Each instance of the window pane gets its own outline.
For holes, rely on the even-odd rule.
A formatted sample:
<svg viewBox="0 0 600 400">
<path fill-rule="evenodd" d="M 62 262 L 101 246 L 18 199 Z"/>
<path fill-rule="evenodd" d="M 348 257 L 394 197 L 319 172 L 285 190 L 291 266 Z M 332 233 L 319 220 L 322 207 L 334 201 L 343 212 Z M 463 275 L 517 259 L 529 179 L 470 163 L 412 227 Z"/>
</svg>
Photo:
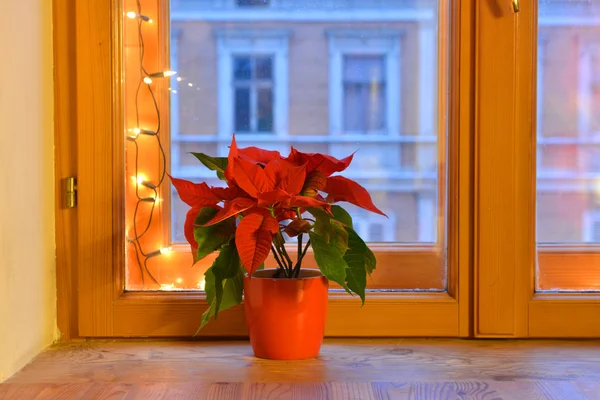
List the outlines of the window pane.
<svg viewBox="0 0 600 400">
<path fill-rule="evenodd" d="M 578 1 L 539 0 L 539 15 L 537 105 L 537 241 L 541 245 L 538 278 L 538 289 L 576 290 L 592 288 L 593 284 L 582 274 L 578 279 L 575 275 L 584 272 L 585 257 L 575 260 L 575 253 L 590 252 L 589 246 L 600 244 L 598 225 L 600 221 L 600 19 L 600 0 Z M 560 264 L 551 262 L 553 255 L 546 255 L 552 246 L 559 246 L 564 251 L 562 268 L 559 272 Z M 563 276 L 572 275 L 561 283 L 551 278 L 560 272 Z"/>
<path fill-rule="evenodd" d="M 255 65 L 256 67 L 256 75 L 257 79 L 264 80 L 272 80 L 272 58 L 268 57 L 257 57 Z"/>
<path fill-rule="evenodd" d="M 344 91 L 343 95 L 344 105 L 344 131 L 359 133 L 382 133 L 386 127 L 385 115 L 386 111 L 385 102 L 386 98 L 385 87 L 384 56 L 361 56 L 353 55 L 344 57 Z"/>
<path fill-rule="evenodd" d="M 385 80 L 384 65 L 384 56 L 352 55 L 344 56 L 344 80 L 348 82 L 365 83 L 370 84 L 374 82 L 379 84 Z"/>
<path fill-rule="evenodd" d="M 235 130 L 238 132 L 245 132 L 250 131 L 250 89 L 246 88 L 236 88 L 235 91 Z"/>
<path fill-rule="evenodd" d="M 258 109 L 257 116 L 258 120 L 257 124 L 257 128 L 259 132 L 272 132 L 273 126 L 273 101 L 272 90 L 269 88 L 264 88 L 262 89 L 258 89 Z"/>
<path fill-rule="evenodd" d="M 250 57 L 234 57 L 234 61 L 233 74 L 235 80 L 242 80 L 242 81 L 251 79 L 251 61 Z"/>
<path fill-rule="evenodd" d="M 178 72 L 163 88 L 170 89 L 170 97 L 170 132 L 161 132 L 161 138 L 170 138 L 168 160 L 171 176 L 217 186 L 225 184 L 189 153 L 199 152 L 218 157 L 226 156 L 234 131 L 239 147 L 257 146 L 287 154 L 292 146 L 302 152 L 324 153 L 340 159 L 354 153 L 352 164 L 342 175 L 357 182 L 368 190 L 374 202 L 388 217 L 371 213 L 348 203 L 341 203 L 352 216 L 356 230 L 365 241 L 386 245 L 373 248 L 378 258 L 378 266 L 369 287 L 375 289 L 417 289 L 442 291 L 446 289 L 445 248 L 446 193 L 439 189 L 446 186 L 446 172 L 441 166 L 449 165 L 446 154 L 446 127 L 437 121 L 446 121 L 446 88 L 437 86 L 449 66 L 438 64 L 438 53 L 446 48 L 448 39 L 447 26 L 438 21 L 439 1 L 427 0 L 362 2 L 345 0 L 268 2 L 257 11 L 248 9 L 257 1 L 205 0 L 201 1 L 171 0 L 170 68 Z M 188 206 L 182 203 L 170 186 L 162 186 L 166 210 L 154 220 L 168 225 L 157 231 L 153 244 L 167 242 L 177 249 L 171 257 L 153 257 L 147 267 L 165 288 L 196 290 L 212 260 L 208 257 L 190 268 L 190 251 L 183 233 Z M 128 289 L 153 289 L 151 281 L 139 282 L 140 268 L 135 261 L 133 248 L 128 248 L 131 261 Z M 135 44 L 138 26 L 130 23 L 128 41 Z M 148 50 L 145 61 L 159 64 L 157 52 Z M 130 63 L 139 70 L 139 54 L 132 54 Z M 138 81 L 131 82 L 133 99 Z"/>
</svg>

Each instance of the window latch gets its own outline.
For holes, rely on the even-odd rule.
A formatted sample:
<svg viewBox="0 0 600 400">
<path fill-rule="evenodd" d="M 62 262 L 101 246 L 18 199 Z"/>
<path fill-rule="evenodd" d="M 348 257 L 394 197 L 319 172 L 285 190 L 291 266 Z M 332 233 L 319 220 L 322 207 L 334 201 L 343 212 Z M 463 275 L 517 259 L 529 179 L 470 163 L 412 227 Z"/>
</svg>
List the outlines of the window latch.
<svg viewBox="0 0 600 400">
<path fill-rule="evenodd" d="M 68 177 L 65 179 L 66 187 L 66 199 L 65 197 L 66 203 L 66 208 L 75 208 L 77 204 L 77 186 L 76 177 Z"/>
<path fill-rule="evenodd" d="M 511 0 L 512 4 L 513 12 L 515 13 L 519 13 L 520 11 L 520 1 L 518 0 Z"/>
</svg>

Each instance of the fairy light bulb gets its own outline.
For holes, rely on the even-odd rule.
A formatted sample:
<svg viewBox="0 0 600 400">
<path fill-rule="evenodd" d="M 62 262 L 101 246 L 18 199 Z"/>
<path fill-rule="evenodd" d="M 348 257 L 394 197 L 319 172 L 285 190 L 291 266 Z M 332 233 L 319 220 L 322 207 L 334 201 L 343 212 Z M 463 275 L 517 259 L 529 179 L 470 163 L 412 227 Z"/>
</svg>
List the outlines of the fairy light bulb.
<svg viewBox="0 0 600 400">
<path fill-rule="evenodd" d="M 172 76 L 176 74 L 178 72 L 170 70 L 166 70 L 166 71 L 157 72 L 149 74 L 148 75 L 149 78 L 163 78 Z"/>
<path fill-rule="evenodd" d="M 132 176 L 132 180 L 139 185 L 142 185 L 143 183 L 143 182 L 147 181 L 147 177 L 143 174 L 138 174 L 136 178 L 136 176 Z"/>
<path fill-rule="evenodd" d="M 144 77 L 143 80 L 143 82 L 149 85 L 152 84 L 152 79 L 149 77 Z"/>
<path fill-rule="evenodd" d="M 167 248 L 162 248 L 160 249 L 160 253 L 164 255 L 167 254 L 171 253 L 172 249 L 172 247 L 165 247 Z"/>
<path fill-rule="evenodd" d="M 177 278 L 176 281 L 177 284 L 181 284 L 183 281 L 183 279 L 181 278 Z"/>
<path fill-rule="evenodd" d="M 156 256 L 168 254 L 172 251 L 172 248 L 170 247 L 164 247 L 159 249 L 145 255 L 148 258 L 156 257 Z"/>
<path fill-rule="evenodd" d="M 133 11 L 130 11 L 125 14 L 128 18 L 133 19 L 139 18 L 140 19 L 143 21 L 150 23 L 151 23 L 154 21 L 147 16 L 139 14 Z"/>
<path fill-rule="evenodd" d="M 134 134 L 130 136 L 137 138 L 140 134 L 142 134 L 152 136 L 156 136 L 157 134 L 158 133 L 149 129 L 141 128 L 137 127 L 135 128 L 128 130 Z"/>
<path fill-rule="evenodd" d="M 179 82 L 180 82 L 184 79 L 182 77 L 178 77 L 175 79 Z"/>
</svg>

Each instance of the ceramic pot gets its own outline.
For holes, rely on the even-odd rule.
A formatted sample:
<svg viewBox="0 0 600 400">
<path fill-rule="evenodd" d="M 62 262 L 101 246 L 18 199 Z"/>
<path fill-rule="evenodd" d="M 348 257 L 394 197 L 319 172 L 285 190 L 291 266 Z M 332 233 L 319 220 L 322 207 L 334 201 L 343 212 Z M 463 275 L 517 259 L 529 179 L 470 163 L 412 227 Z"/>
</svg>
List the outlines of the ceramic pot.
<svg viewBox="0 0 600 400">
<path fill-rule="evenodd" d="M 328 280 L 317 270 L 309 269 L 301 270 L 299 277 L 295 279 L 273 278 L 276 269 L 266 269 L 255 272 L 251 279 L 247 274 L 244 278 L 244 299 L 246 318 L 250 340 L 255 356 L 261 358 L 280 360 L 291 360 L 308 358 L 318 356 L 324 335 L 328 298 Z"/>
</svg>

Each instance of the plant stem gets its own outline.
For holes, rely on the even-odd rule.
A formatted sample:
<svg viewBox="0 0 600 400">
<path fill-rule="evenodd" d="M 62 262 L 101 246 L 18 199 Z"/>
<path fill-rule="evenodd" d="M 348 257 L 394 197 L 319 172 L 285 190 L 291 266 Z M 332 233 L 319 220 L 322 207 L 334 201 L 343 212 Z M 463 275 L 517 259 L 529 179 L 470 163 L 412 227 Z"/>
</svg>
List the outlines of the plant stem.
<svg viewBox="0 0 600 400">
<path fill-rule="evenodd" d="M 285 248 L 285 242 L 281 233 L 282 232 L 278 232 L 277 235 L 278 235 L 280 240 L 279 244 L 280 256 L 287 261 L 289 272 L 291 273 L 293 269 L 292 267 L 293 263 L 287 252 Z"/>
<path fill-rule="evenodd" d="M 302 251 L 302 247 L 303 235 L 301 232 L 298 236 L 298 250 L 296 266 L 295 267 L 292 276 L 296 278 L 297 278 L 296 273 L 296 269 L 300 270 L 299 269 L 300 267 L 299 266 L 301 262 Z M 299 275 L 299 270 L 298 273 Z"/>
<path fill-rule="evenodd" d="M 285 268 L 280 259 L 276 250 L 275 245 L 274 247 L 272 243 L 272 251 L 275 259 L 278 264 L 280 269 L 283 270 L 287 278 L 289 276 L 287 268 Z"/>
<path fill-rule="evenodd" d="M 310 245 L 310 238 L 307 242 L 305 247 L 301 255 L 300 254 L 296 265 L 293 271 L 292 277 L 296 277 L 296 279 L 299 275 L 301 264 L 302 261 L 306 253 L 308 248 Z"/>
</svg>

